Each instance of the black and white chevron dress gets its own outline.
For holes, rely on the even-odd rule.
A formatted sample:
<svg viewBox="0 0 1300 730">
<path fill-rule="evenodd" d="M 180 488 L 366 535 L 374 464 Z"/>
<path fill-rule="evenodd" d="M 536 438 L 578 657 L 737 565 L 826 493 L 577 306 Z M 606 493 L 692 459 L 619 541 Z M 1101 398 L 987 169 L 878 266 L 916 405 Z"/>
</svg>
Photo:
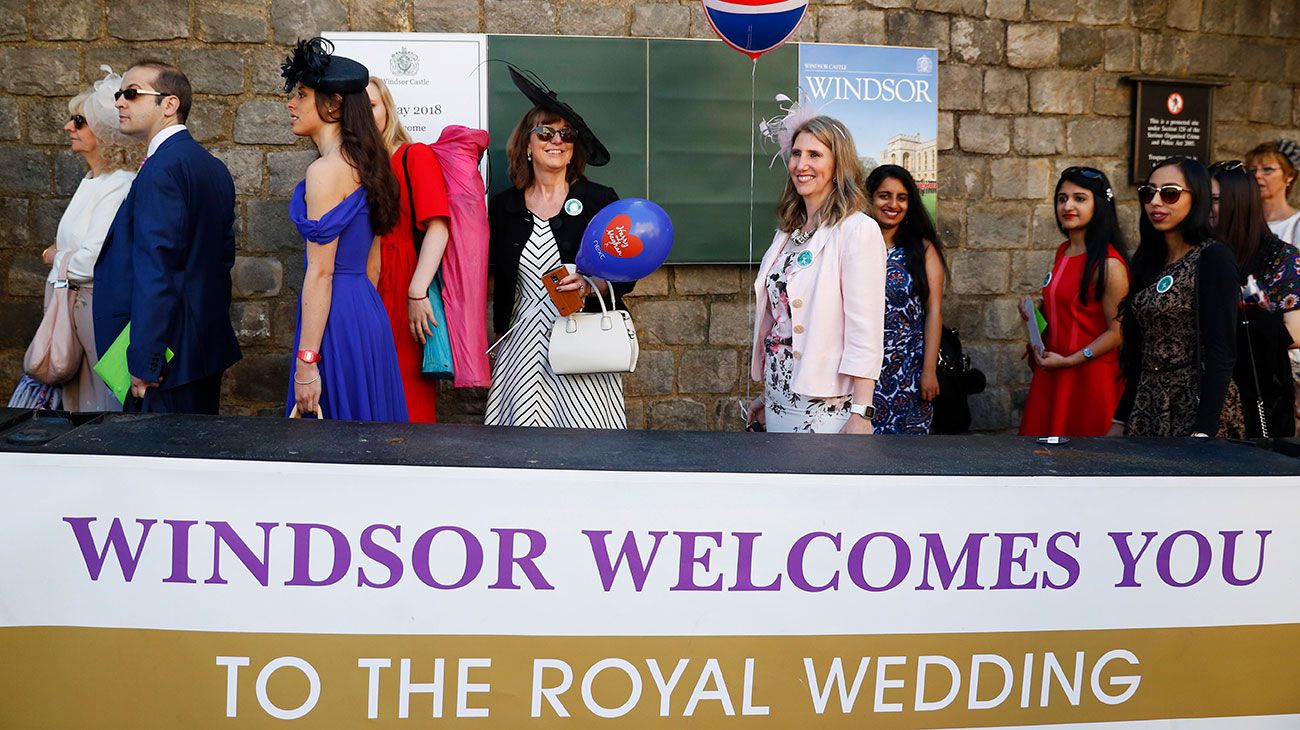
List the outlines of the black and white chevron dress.
<svg viewBox="0 0 1300 730">
<path fill-rule="evenodd" d="M 550 328 L 559 314 L 541 282 L 541 275 L 561 266 L 560 256 L 549 222 L 534 215 L 532 233 L 522 252 L 512 319 L 513 328 L 502 343 L 494 366 L 486 409 L 485 424 L 492 425 L 622 429 L 627 427 L 621 375 L 613 373 L 574 375 L 558 375 L 551 369 L 548 358 Z"/>
</svg>

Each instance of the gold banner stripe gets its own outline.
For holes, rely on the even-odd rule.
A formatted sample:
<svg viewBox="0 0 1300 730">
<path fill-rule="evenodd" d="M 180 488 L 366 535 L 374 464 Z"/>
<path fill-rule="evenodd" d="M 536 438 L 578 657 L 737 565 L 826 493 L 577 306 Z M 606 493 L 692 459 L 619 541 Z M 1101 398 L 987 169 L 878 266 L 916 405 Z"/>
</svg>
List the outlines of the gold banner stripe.
<svg viewBox="0 0 1300 730">
<path fill-rule="evenodd" d="M 257 688 L 275 712 L 293 712 L 311 696 L 311 681 L 292 659 L 266 670 L 276 659 L 293 656 L 316 672 L 319 694 L 295 727 L 487 727 L 727 728 L 870 728 L 975 727 L 1300 713 L 1300 624 L 1120 630 L 858 636 L 621 637 L 416 636 L 277 634 L 48 627 L 0 628 L 0 728 L 65 728 L 284 727 L 263 705 Z M 571 686 L 553 696 L 571 717 L 561 718 L 545 696 L 539 699 L 541 717 L 532 717 L 535 659 L 559 660 L 572 668 Z M 822 714 L 815 712 L 817 686 L 810 687 L 805 658 L 813 660 L 814 685 L 821 685 L 837 656 L 849 686 L 867 659 L 852 711 L 843 712 L 839 690 L 830 689 Z M 409 693 L 406 718 L 400 717 L 402 658 L 411 683 L 433 683 L 437 658 L 443 659 L 441 718 L 433 721 L 433 694 Z M 488 717 L 456 717 L 462 660 L 490 658 L 490 668 L 464 661 L 467 683 L 490 684 L 490 691 L 469 693 L 461 704 Z M 1014 675 L 1000 705 L 970 710 L 970 675 L 974 656 L 983 654 L 975 702 L 991 703 L 1003 692 L 1005 667 Z M 951 703 L 941 709 L 917 710 L 918 672 L 924 662 L 925 685 L 918 701 L 938 704 L 952 691 L 951 663 L 962 676 Z M 227 718 L 228 666 L 218 665 L 218 657 L 248 658 L 247 666 L 235 667 L 235 718 Z M 668 684 L 682 659 L 689 660 L 664 700 L 649 660 Z M 540 673 L 544 687 L 559 685 L 564 672 L 554 667 Z M 368 719 L 371 673 L 378 677 L 374 719 Z M 1129 677 L 1141 677 L 1130 697 L 1112 704 L 1132 683 Z M 362 659 L 379 659 L 374 669 L 357 665 Z M 1033 656 L 1026 683 L 1025 655 Z M 628 704 L 638 683 L 639 701 Z"/>
</svg>

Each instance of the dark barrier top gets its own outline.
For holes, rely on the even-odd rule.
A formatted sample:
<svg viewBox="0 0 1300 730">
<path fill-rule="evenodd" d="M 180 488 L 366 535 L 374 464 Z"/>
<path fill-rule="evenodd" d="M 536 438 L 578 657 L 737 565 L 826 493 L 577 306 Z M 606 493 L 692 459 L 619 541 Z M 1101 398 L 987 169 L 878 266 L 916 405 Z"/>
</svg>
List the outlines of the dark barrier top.
<svg viewBox="0 0 1300 730">
<path fill-rule="evenodd" d="M 1146 475 L 1203 476 L 1300 475 L 1300 459 L 1244 443 L 1209 439 L 1074 439 L 1065 445 L 1046 446 L 1032 439 L 1008 436 L 844 437 L 825 435 L 714 433 L 679 431 L 594 431 L 449 425 L 386 424 L 328 421 L 293 421 L 270 418 L 114 414 L 82 419 L 32 418 L 31 412 L 0 408 L 0 451 L 375 464 L 680 472 L 684 471 L 829 474 L 1103 476 Z M 1277 444 L 1278 451 L 1300 452 L 1295 441 Z"/>
</svg>

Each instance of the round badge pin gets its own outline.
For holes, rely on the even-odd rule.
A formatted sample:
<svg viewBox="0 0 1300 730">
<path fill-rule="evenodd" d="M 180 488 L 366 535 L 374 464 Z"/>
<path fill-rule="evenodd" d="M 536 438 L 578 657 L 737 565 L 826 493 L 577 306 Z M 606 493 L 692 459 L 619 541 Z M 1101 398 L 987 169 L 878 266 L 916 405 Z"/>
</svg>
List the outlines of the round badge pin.
<svg viewBox="0 0 1300 730">
<path fill-rule="evenodd" d="M 809 251 L 806 250 L 799 253 L 796 258 L 796 263 L 801 267 L 805 268 L 812 264 L 813 258 L 813 254 Z"/>
<path fill-rule="evenodd" d="M 1173 285 L 1174 281 L 1171 275 L 1165 275 L 1157 282 L 1156 289 L 1158 293 L 1162 294 L 1167 292 Z"/>
<path fill-rule="evenodd" d="M 1042 285 L 1043 288 L 1046 288 L 1050 283 L 1052 279 L 1052 272 L 1049 271 L 1046 275 Z"/>
<path fill-rule="evenodd" d="M 565 201 L 563 208 L 566 213 L 571 216 L 578 216 L 583 210 L 583 205 L 581 201 L 572 198 Z"/>
</svg>

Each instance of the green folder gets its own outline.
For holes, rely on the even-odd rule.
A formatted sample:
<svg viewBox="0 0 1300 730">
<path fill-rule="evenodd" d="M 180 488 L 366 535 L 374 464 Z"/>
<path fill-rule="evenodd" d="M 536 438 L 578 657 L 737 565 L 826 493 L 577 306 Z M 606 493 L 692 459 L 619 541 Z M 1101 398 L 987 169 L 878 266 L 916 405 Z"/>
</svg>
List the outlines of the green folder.
<svg viewBox="0 0 1300 730">
<path fill-rule="evenodd" d="M 124 403 L 126 395 L 130 392 L 131 376 L 127 361 L 127 350 L 130 343 L 130 323 L 128 323 L 99 361 L 94 368 L 120 402 Z M 166 361 L 170 362 L 174 357 L 173 351 L 167 347 L 165 354 Z"/>
<path fill-rule="evenodd" d="M 1036 324 L 1041 335 L 1047 329 L 1048 323 L 1039 309 L 1035 305 L 1034 311 Z"/>
</svg>

